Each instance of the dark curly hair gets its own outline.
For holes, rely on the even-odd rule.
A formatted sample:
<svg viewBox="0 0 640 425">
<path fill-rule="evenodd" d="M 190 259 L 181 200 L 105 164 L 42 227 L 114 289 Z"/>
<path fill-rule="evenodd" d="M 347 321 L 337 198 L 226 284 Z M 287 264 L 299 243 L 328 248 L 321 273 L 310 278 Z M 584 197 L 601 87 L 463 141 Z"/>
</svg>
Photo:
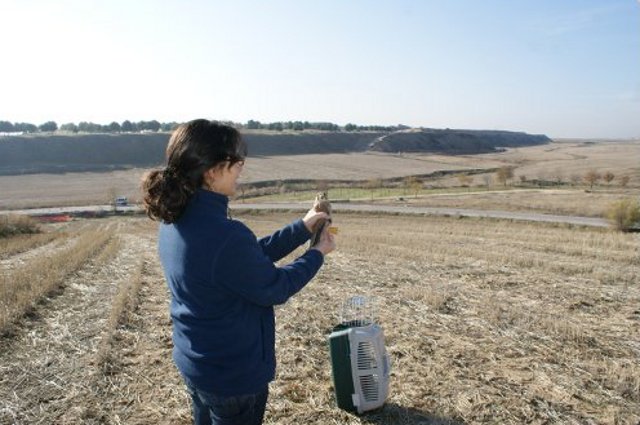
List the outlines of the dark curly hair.
<svg viewBox="0 0 640 425">
<path fill-rule="evenodd" d="M 144 207 L 148 216 L 152 219 L 162 221 L 166 223 L 173 223 L 179 218 L 193 194 L 203 185 L 204 173 L 208 170 L 227 162 L 229 167 L 235 163 L 244 160 L 247 154 L 247 147 L 238 130 L 231 126 L 203 119 L 197 119 L 181 125 L 171 135 L 166 151 L 167 164 L 165 168 L 153 170 L 145 174 L 142 180 L 142 186 Z"/>
</svg>

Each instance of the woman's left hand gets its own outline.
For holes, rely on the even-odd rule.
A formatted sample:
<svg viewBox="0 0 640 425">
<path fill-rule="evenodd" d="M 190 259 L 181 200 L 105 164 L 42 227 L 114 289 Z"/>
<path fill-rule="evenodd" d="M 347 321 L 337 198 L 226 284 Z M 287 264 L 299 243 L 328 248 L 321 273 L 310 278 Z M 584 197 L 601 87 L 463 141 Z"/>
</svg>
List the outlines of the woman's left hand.
<svg viewBox="0 0 640 425">
<path fill-rule="evenodd" d="M 305 226 L 310 233 L 312 233 L 317 222 L 322 219 L 329 219 L 329 215 L 324 212 L 318 212 L 312 207 L 307 213 L 303 219 Z"/>
</svg>

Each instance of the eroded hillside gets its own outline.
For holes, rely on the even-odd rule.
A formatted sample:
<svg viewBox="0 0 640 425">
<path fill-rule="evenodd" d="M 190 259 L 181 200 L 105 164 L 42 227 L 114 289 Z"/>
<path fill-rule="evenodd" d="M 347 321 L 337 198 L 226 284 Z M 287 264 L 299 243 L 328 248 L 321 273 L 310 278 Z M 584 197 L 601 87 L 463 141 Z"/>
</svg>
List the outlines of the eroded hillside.
<svg viewBox="0 0 640 425">
<path fill-rule="evenodd" d="M 550 140 L 545 136 L 522 133 L 492 131 L 419 129 L 415 130 L 395 132 L 388 134 L 372 132 L 248 132 L 244 134 L 251 157 L 264 157 L 285 155 L 362 153 L 369 150 L 388 152 L 423 152 L 447 154 L 469 154 L 493 152 L 498 148 L 534 145 L 546 143 Z M 0 175 L 94 171 L 105 171 L 138 167 L 149 167 L 162 164 L 169 133 L 121 133 L 117 134 L 6 136 L 0 138 Z"/>
</svg>

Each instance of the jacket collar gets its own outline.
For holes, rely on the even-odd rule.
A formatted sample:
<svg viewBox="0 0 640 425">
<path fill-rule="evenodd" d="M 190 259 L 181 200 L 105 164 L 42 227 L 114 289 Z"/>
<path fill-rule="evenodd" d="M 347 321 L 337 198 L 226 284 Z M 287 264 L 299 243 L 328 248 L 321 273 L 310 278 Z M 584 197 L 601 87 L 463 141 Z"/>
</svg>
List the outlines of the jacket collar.
<svg viewBox="0 0 640 425">
<path fill-rule="evenodd" d="M 209 214 L 213 214 L 227 216 L 229 199 L 225 195 L 200 188 L 199 187 L 193 196 L 191 203 L 191 207 L 194 207 L 198 210 L 202 210 Z"/>
</svg>

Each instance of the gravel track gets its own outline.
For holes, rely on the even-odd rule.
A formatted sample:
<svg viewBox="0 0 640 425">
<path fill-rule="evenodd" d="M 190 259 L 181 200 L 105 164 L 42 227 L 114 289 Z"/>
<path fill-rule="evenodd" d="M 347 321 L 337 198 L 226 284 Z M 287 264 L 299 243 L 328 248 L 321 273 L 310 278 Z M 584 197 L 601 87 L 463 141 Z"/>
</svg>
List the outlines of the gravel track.
<svg viewBox="0 0 640 425">
<path fill-rule="evenodd" d="M 585 226 L 605 227 L 609 225 L 607 221 L 601 218 L 533 213 L 529 212 L 520 212 L 439 207 L 425 207 L 411 206 L 407 204 L 397 205 L 377 205 L 361 203 L 343 203 L 335 202 L 331 204 L 335 212 L 362 212 L 373 213 L 378 212 L 391 214 L 412 215 L 430 215 L 476 217 L 480 217 L 513 220 L 542 222 L 566 224 Z M 305 211 L 310 208 L 310 202 L 254 203 L 235 202 L 230 204 L 231 210 L 254 210 Z M 9 211 L 14 214 L 37 215 L 75 213 L 84 212 L 109 212 L 111 207 L 107 206 L 92 205 L 83 207 L 51 208 L 17 210 Z M 141 208 L 134 206 L 125 207 L 124 212 L 141 212 Z"/>
</svg>

